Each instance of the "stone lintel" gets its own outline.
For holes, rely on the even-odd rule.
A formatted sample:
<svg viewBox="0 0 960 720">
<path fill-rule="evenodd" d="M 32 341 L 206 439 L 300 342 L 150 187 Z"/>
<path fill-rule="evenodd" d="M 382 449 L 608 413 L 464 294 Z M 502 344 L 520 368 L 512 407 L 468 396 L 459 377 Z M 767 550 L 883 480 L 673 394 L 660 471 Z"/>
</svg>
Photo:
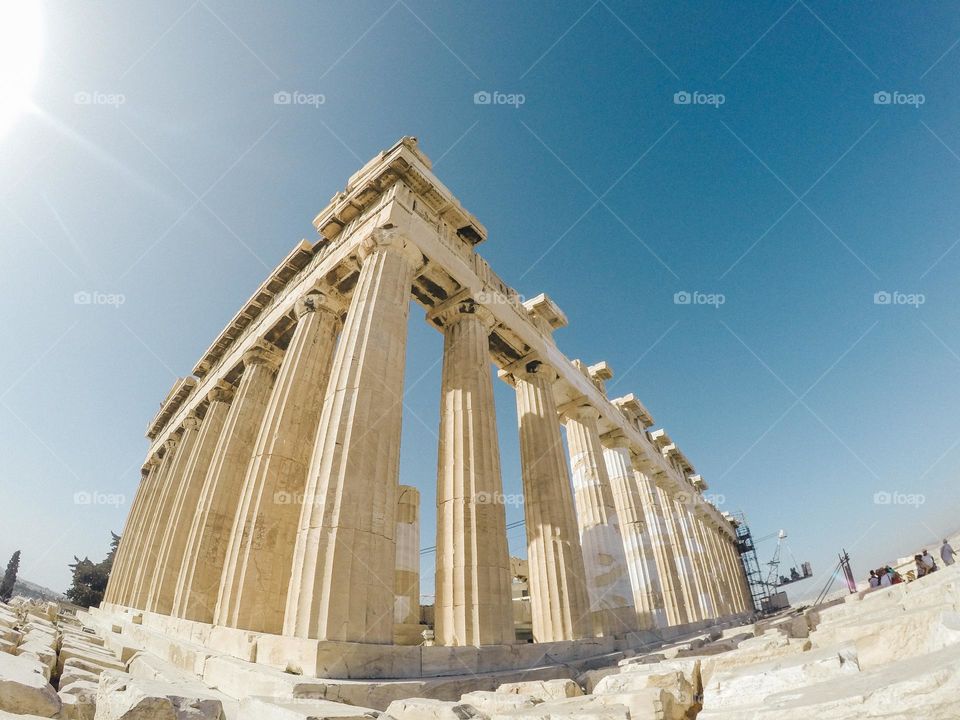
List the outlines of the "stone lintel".
<svg viewBox="0 0 960 720">
<path fill-rule="evenodd" d="M 146 437 L 152 440 L 166 427 L 170 419 L 192 392 L 197 383 L 194 377 L 177 378 L 169 393 L 162 403 L 159 411 L 147 428 Z"/>
<path fill-rule="evenodd" d="M 193 370 L 194 374 L 199 378 L 203 378 L 223 357 L 225 353 L 262 312 L 265 308 L 277 295 L 281 294 L 295 276 L 308 265 L 314 255 L 314 247 L 305 240 L 301 240 L 282 261 L 231 320 L 226 327 L 208 348 Z"/>
<path fill-rule="evenodd" d="M 706 490 L 710 487 L 700 474 L 696 474 L 689 477 L 690 481 L 697 490 L 701 492 Z"/>
</svg>

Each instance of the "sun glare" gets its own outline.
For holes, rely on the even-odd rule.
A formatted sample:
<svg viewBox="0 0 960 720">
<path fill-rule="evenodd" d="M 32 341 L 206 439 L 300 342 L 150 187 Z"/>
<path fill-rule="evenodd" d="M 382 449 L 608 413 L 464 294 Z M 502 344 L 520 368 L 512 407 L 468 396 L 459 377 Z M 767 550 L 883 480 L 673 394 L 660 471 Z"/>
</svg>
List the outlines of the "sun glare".
<svg viewBox="0 0 960 720">
<path fill-rule="evenodd" d="M 39 0 L 0 0 L 0 133 L 4 133 L 30 104 L 30 96 L 38 75 L 42 44 L 41 9 Z"/>
</svg>

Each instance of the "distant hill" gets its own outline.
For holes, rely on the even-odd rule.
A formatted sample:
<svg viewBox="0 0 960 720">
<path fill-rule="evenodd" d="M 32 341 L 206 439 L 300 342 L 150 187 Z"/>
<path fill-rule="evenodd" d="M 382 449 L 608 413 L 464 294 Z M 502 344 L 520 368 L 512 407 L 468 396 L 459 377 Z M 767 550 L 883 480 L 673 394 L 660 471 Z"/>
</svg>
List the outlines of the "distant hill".
<svg viewBox="0 0 960 720">
<path fill-rule="evenodd" d="M 26 580 L 17 579 L 14 588 L 13 597 L 22 596 L 31 599 L 58 601 L 65 600 L 64 594 L 60 593 Z"/>
</svg>

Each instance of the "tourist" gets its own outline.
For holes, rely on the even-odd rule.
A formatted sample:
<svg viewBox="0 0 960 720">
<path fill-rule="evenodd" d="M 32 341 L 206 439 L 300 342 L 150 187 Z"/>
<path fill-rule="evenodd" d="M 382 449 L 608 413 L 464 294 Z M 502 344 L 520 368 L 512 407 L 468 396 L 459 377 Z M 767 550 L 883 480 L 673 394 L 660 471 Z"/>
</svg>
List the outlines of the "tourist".
<svg viewBox="0 0 960 720">
<path fill-rule="evenodd" d="M 947 539 L 944 539 L 940 551 L 941 558 L 946 567 L 953 564 L 955 560 L 954 561 L 955 552 Z"/>
<path fill-rule="evenodd" d="M 888 573 L 886 568 L 881 568 L 877 571 L 880 578 L 880 587 L 889 587 L 892 583 L 892 576 Z"/>
<path fill-rule="evenodd" d="M 880 586 L 880 580 L 875 570 L 870 570 L 869 585 L 872 589 Z"/>
<path fill-rule="evenodd" d="M 927 574 L 927 570 L 920 554 L 914 556 L 916 567 L 916 574 L 917 578 L 922 578 Z"/>
<path fill-rule="evenodd" d="M 921 556 L 921 559 L 926 569 L 927 574 L 931 573 L 937 570 L 938 568 L 933 558 L 926 549 L 923 549 Z"/>
<path fill-rule="evenodd" d="M 903 582 L 903 578 L 901 576 L 895 569 L 890 566 L 886 566 L 886 570 L 890 576 L 892 584 L 899 584 Z"/>
</svg>

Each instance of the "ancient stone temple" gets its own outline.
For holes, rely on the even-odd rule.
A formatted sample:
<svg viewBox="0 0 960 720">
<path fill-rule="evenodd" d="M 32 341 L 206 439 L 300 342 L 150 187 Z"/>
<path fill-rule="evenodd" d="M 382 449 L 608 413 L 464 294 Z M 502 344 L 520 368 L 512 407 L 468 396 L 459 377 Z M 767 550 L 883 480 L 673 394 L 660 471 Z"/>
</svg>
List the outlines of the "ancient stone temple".
<svg viewBox="0 0 960 720">
<path fill-rule="evenodd" d="M 478 670 L 521 668 L 542 656 L 535 645 L 517 645 L 491 365 L 515 390 L 521 455 L 532 635 L 537 644 L 551 643 L 551 659 L 626 647 L 653 633 L 745 615 L 753 611 L 730 519 L 701 497 L 707 483 L 634 395 L 609 398 L 604 387 L 613 370 L 604 362 L 588 364 L 564 356 L 552 336 L 568 320 L 545 293 L 522 302 L 476 251 L 487 232 L 436 177 L 414 138 L 405 138 L 358 171 L 313 222 L 320 238 L 296 246 L 215 339 L 188 377 L 176 382 L 146 430 L 150 446 L 100 615 L 135 623 L 168 643 L 166 654 L 216 652 L 284 669 L 330 677 L 407 677 L 441 675 L 457 662 Z M 436 581 L 432 647 L 420 644 L 419 567 L 419 492 L 400 485 L 399 470 L 406 331 L 411 307 L 444 335 L 437 487 Z"/>
</svg>

